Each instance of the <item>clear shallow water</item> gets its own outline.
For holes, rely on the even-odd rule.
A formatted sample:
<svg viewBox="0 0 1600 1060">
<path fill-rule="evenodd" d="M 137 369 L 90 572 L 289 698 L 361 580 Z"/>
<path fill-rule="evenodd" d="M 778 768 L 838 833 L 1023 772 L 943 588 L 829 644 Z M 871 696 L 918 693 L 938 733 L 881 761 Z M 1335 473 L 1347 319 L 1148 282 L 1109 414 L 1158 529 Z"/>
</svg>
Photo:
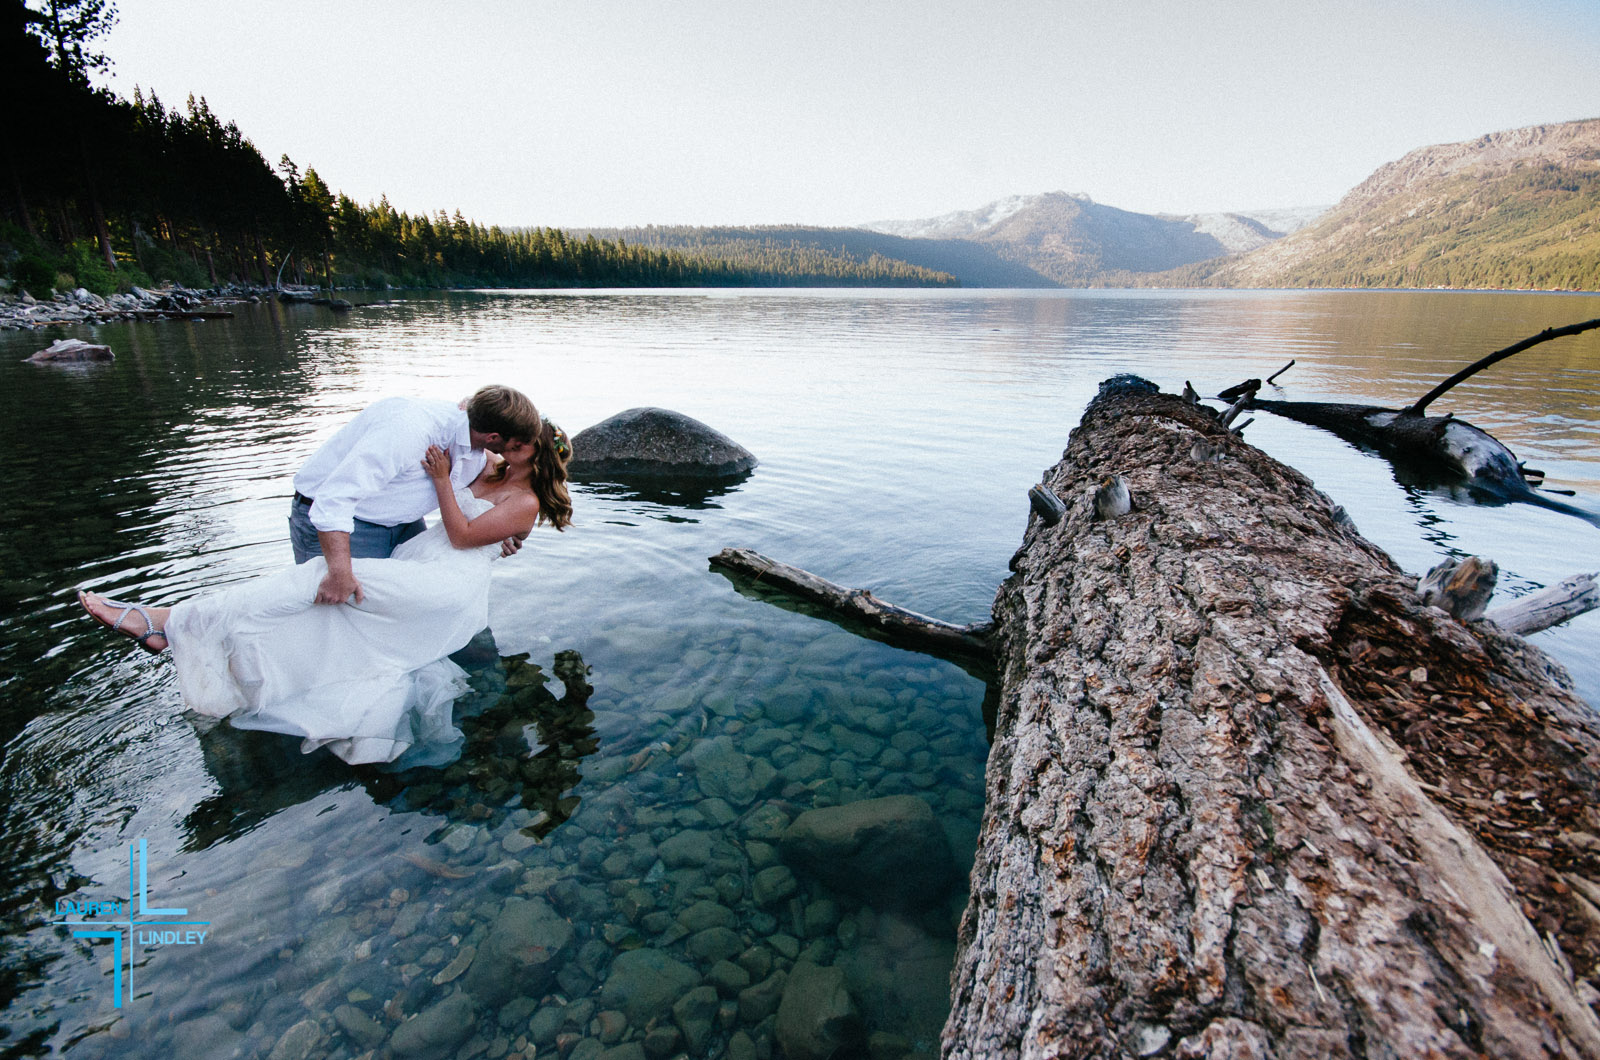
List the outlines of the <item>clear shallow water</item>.
<svg viewBox="0 0 1600 1060">
<path fill-rule="evenodd" d="M 510 897 L 542 900 L 574 927 L 557 976 L 528 1001 L 492 1002 L 478 983 L 462 1055 L 548 1054 L 561 1034 L 596 1040 L 582 1055 L 647 1031 L 640 1012 L 615 1025 L 617 955 L 655 947 L 713 981 L 720 995 L 683 1017 L 703 1055 L 771 1050 L 772 979 L 799 958 L 841 967 L 871 1026 L 934 1050 L 963 880 L 932 880 L 914 903 L 861 897 L 800 876 L 791 896 L 773 876 L 777 828 L 807 808 L 905 794 L 928 803 L 965 873 L 982 806 L 982 683 L 953 666 L 854 637 L 825 621 L 748 596 L 704 563 L 718 548 L 742 544 L 924 612 L 963 622 L 984 617 L 1027 519 L 1026 490 L 1057 457 L 1098 381 L 1121 370 L 1209 393 L 1297 358 L 1280 396 L 1402 405 L 1466 362 L 1543 328 L 1600 316 L 1600 297 L 1435 293 L 714 291 L 432 295 L 339 318 L 313 307 L 244 306 L 234 321 L 105 326 L 66 333 L 111 343 L 119 360 L 87 371 L 50 371 L 16 363 L 56 335 L 0 333 L 0 399 L 11 473 L 0 481 L 0 787 L 8 801 L 4 862 L 6 1040 L 85 1055 L 263 1055 L 298 1033 L 332 1056 L 356 1056 L 474 980 L 456 965 L 485 946 Z M 755 475 L 721 495 L 676 499 L 593 485 L 577 491 L 578 523 L 565 535 L 543 532 L 494 575 L 492 646 L 475 646 L 467 751 L 454 767 L 395 776 L 299 754 L 293 740 L 197 726 L 183 714 L 170 673 L 76 615 L 73 585 L 168 603 L 287 563 L 283 518 L 292 471 L 320 440 L 371 399 L 396 392 L 457 397 L 490 380 L 519 386 L 572 432 L 631 405 L 658 404 L 707 420 L 763 459 Z M 1247 437 L 1307 473 L 1411 571 L 1461 552 L 1493 557 L 1511 594 L 1598 567 L 1600 532 L 1573 518 L 1522 506 L 1488 509 L 1398 487 L 1387 465 L 1313 429 L 1261 414 Z M 1592 508 L 1600 504 L 1600 338 L 1592 334 L 1531 350 L 1462 386 L 1438 404 L 1488 429 Z M 129 842 L 147 839 L 151 901 L 211 922 L 201 946 L 136 947 L 130 1002 L 112 1009 L 108 954 L 47 925 L 57 897 L 126 897 Z M 1538 637 L 1600 702 L 1599 615 Z M 587 699 L 550 675 L 565 651 L 592 669 Z"/>
</svg>

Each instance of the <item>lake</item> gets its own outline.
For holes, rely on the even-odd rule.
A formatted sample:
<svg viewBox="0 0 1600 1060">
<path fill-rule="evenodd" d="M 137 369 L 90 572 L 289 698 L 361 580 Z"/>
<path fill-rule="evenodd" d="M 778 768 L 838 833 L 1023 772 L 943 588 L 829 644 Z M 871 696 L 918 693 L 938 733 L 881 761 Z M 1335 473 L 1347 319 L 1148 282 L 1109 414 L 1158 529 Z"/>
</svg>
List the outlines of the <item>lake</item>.
<svg viewBox="0 0 1600 1060">
<path fill-rule="evenodd" d="M 1545 328 L 1600 317 L 1600 296 L 1430 292 L 718 291 L 409 292 L 341 317 L 312 306 L 243 305 L 234 319 L 62 329 L 115 348 L 114 364 L 62 371 L 18 363 L 59 334 L 0 332 L 0 408 L 10 471 L 0 483 L 0 739 L 4 740 L 3 1049 L 88 1056 L 358 1056 L 377 1046 L 416 1056 L 771 1056 L 787 971 L 802 963 L 839 968 L 882 1054 L 934 1055 L 984 790 L 983 682 L 954 665 L 879 644 L 709 569 L 708 555 L 742 545 L 927 614 L 963 623 L 984 619 L 1028 518 L 1027 490 L 1056 459 L 1099 381 L 1121 371 L 1209 393 L 1296 361 L 1270 396 L 1404 405 L 1471 360 Z M 289 563 L 285 516 L 296 466 L 347 417 L 385 394 L 461 397 L 488 381 L 518 386 L 570 433 L 634 405 L 667 406 L 705 421 L 754 451 L 761 467 L 723 491 L 580 484 L 570 531 L 537 530 L 520 556 L 496 565 L 491 634 L 462 655 L 474 688 L 459 704 L 466 745 L 454 763 L 399 771 L 348 767 L 289 738 L 202 723 L 184 712 L 170 668 L 81 617 L 71 595 L 79 584 L 119 597 L 169 604 Z M 1387 464 L 1311 428 L 1259 413 L 1246 438 L 1306 473 L 1409 571 L 1468 553 L 1496 560 L 1504 599 L 1598 567 L 1600 531 L 1573 517 L 1526 506 L 1491 507 L 1400 485 Z M 1487 429 L 1590 509 L 1600 508 L 1600 333 L 1550 342 L 1479 375 L 1433 405 Z M 802 812 L 896 795 L 933 809 L 932 856 L 922 879 L 827 884 L 787 863 L 777 839 Z M 1535 637 L 1600 704 L 1600 614 Z M 151 913 L 118 941 L 72 936 L 82 902 L 127 901 L 142 871 Z M 512 944 L 556 956 L 520 983 L 497 974 Z"/>
</svg>

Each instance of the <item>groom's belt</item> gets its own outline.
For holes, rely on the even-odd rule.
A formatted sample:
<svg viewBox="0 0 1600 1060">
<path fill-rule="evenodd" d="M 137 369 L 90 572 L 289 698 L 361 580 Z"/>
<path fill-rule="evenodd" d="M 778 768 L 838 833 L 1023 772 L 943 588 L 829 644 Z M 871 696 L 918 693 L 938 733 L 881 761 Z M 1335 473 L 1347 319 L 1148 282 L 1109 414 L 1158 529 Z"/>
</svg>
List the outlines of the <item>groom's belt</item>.
<svg viewBox="0 0 1600 1060">
<path fill-rule="evenodd" d="M 312 506 L 314 502 L 312 498 L 304 495 L 296 491 L 294 494 L 294 503 L 308 507 Z"/>
</svg>

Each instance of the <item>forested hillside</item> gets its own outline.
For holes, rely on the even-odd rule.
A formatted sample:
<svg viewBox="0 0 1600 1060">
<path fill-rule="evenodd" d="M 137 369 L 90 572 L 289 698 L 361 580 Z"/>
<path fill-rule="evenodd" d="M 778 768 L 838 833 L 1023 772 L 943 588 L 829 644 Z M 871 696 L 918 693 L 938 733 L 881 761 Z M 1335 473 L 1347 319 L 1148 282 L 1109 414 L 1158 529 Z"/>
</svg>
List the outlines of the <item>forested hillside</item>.
<svg viewBox="0 0 1600 1060">
<path fill-rule="evenodd" d="M 664 249 L 673 249 L 728 262 L 746 268 L 811 270 L 824 278 L 834 262 L 853 263 L 853 267 L 896 283 L 943 284 L 984 287 L 1050 287 L 1056 283 L 1034 270 L 1003 258 L 991 248 L 962 239 L 909 238 L 862 229 L 792 225 L 750 226 L 653 226 L 582 230 L 599 238 Z"/>
<path fill-rule="evenodd" d="M 181 109 L 136 91 L 131 101 L 91 87 L 88 74 L 105 62 L 93 52 L 93 39 L 110 26 L 115 10 L 103 0 L 61 0 L 33 11 L 20 0 L 0 0 L 0 97 L 25 111 L 26 135 L 17 130 L 0 139 L 0 276 L 13 288 L 47 295 L 50 289 L 82 286 L 98 293 L 168 280 L 199 287 L 229 281 L 267 284 L 278 280 L 349 285 L 638 286 L 786 284 L 921 284 L 954 282 L 932 271 L 868 256 L 745 253 L 733 264 L 701 248 L 680 250 L 573 236 L 552 228 L 513 229 L 481 225 L 457 213 L 412 214 L 394 209 L 385 198 L 363 205 L 329 188 L 311 167 L 303 171 L 286 157 L 270 165 L 240 129 L 192 95 Z"/>
<path fill-rule="evenodd" d="M 1445 287 L 1600 290 L 1600 119 L 1510 130 L 1470 141 L 1421 149 L 1379 169 L 1314 225 L 1253 253 L 1174 270 L 1162 280 L 1177 285 L 1285 287 Z"/>
</svg>

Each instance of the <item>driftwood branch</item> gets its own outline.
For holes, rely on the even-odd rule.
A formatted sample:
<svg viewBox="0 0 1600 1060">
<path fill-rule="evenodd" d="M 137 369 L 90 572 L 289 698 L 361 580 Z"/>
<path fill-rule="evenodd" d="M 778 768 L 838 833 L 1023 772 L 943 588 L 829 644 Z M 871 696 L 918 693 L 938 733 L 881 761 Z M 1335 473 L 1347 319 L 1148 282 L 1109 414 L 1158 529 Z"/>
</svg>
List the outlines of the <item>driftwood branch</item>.
<svg viewBox="0 0 1600 1060">
<path fill-rule="evenodd" d="M 1251 390 L 1237 397 L 1233 404 L 1221 414 L 1220 423 L 1225 428 L 1229 426 L 1245 408 L 1249 407 L 1253 399 L 1255 391 Z"/>
<path fill-rule="evenodd" d="M 1600 607 L 1600 589 L 1595 574 L 1579 574 L 1568 577 L 1552 587 L 1489 610 L 1483 617 L 1508 632 L 1524 636 L 1549 628 Z"/>
<path fill-rule="evenodd" d="M 958 625 L 913 612 L 877 598 L 868 590 L 844 587 L 795 566 L 779 562 L 747 548 L 727 548 L 709 558 L 712 565 L 749 576 L 820 605 L 844 617 L 863 624 L 882 634 L 890 643 L 947 658 L 954 657 L 987 660 L 993 655 L 988 640 L 990 623 Z"/>
<path fill-rule="evenodd" d="M 1296 359 L 1291 359 L 1288 363 L 1281 368 L 1266 379 L 1266 384 L 1271 385 L 1280 376 L 1286 372 L 1296 364 Z"/>
<path fill-rule="evenodd" d="M 1588 321 L 1557 328 L 1550 328 L 1487 356 L 1463 369 L 1441 383 L 1409 408 L 1409 412 L 1420 415 L 1427 405 L 1466 379 L 1500 361 L 1534 346 L 1558 337 L 1574 335 L 1600 327 L 1600 317 Z"/>
<path fill-rule="evenodd" d="M 1214 415 L 1172 396 L 1102 390 L 1044 484 L 1061 497 L 1084 496 L 1109 474 L 1125 476 L 1140 505 L 1111 521 L 1075 504 L 1055 527 L 1033 519 L 993 607 L 999 709 L 988 765 L 986 807 L 952 979 L 952 1009 L 940 1052 L 948 1060 L 1006 1057 L 1600 1057 L 1600 1022 L 1589 1005 L 1600 976 L 1600 865 L 1600 722 L 1539 649 L 1486 623 L 1462 625 L 1419 600 L 1413 579 L 1346 525 L 1306 478 L 1225 432 Z M 1221 442 L 1224 464 L 1191 458 L 1196 441 Z"/>
</svg>

